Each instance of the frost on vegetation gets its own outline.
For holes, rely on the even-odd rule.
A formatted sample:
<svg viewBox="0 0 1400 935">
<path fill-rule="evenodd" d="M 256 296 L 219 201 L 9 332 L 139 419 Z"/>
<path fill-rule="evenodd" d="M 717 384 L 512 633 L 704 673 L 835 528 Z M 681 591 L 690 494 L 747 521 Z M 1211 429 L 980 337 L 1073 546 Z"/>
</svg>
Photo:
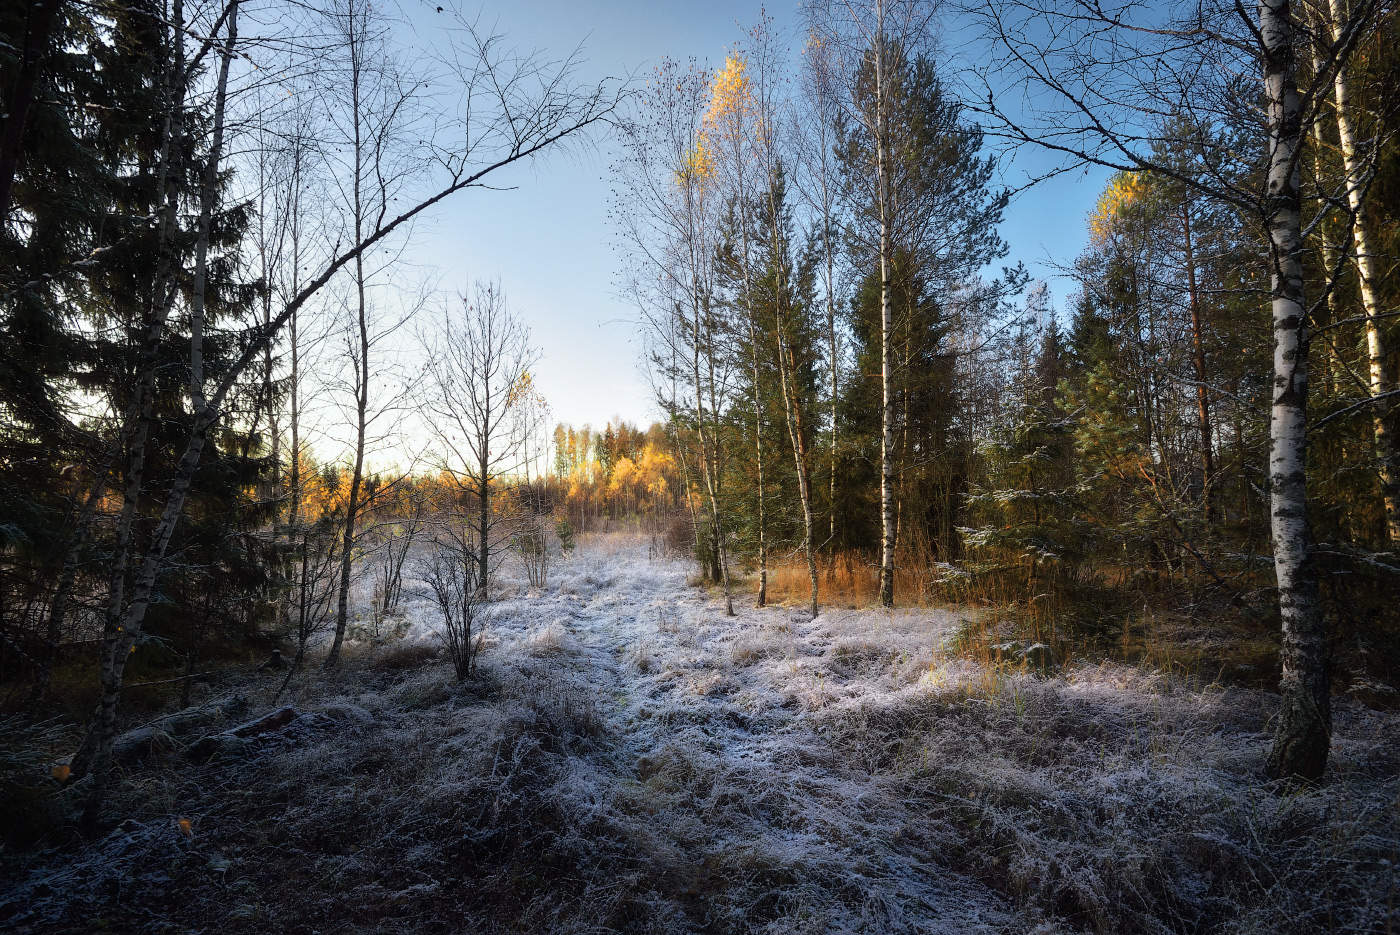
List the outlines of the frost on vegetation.
<svg viewBox="0 0 1400 935">
<path fill-rule="evenodd" d="M 650 673 L 657 665 L 657 660 L 653 642 L 649 639 L 641 639 L 631 649 L 628 657 L 631 664 L 638 673 L 644 675 Z"/>
<path fill-rule="evenodd" d="M 476 677 L 459 684 L 443 661 L 331 682 L 298 704 L 332 723 L 287 747 L 201 769 L 144 766 L 119 803 L 132 820 L 77 857 L 38 859 L 0 900 L 0 924 L 13 931 L 70 929 L 95 917 L 132 930 L 157 917 L 181 929 L 234 933 L 282 930 L 314 917 L 323 931 L 435 933 L 469 918 L 479 932 L 1028 933 L 1385 931 L 1394 921 L 1400 856 L 1398 716 L 1340 702 L 1332 771 L 1324 786 L 1282 794 L 1260 781 L 1272 695 L 1217 687 L 1204 691 L 1131 666 L 1072 664 L 1050 678 L 1022 667 L 986 666 L 957 648 L 966 615 L 934 609 L 830 611 L 811 621 L 787 608 L 740 606 L 734 619 L 686 584 L 687 566 L 648 558 L 644 541 L 586 538 L 534 593 L 503 588 L 493 606 L 493 640 Z M 193 836 L 180 834 L 177 817 L 193 818 Z"/>
<path fill-rule="evenodd" d="M 561 620 L 555 620 L 549 624 L 531 631 L 525 639 L 526 650 L 535 655 L 550 655 L 571 652 L 576 646 Z"/>
</svg>

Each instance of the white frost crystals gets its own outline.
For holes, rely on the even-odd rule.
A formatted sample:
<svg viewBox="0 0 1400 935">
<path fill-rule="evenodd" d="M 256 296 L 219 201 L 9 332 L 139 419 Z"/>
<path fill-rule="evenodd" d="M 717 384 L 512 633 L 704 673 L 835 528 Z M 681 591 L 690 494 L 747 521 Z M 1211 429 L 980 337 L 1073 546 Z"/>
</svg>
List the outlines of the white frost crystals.
<svg viewBox="0 0 1400 935">
<path fill-rule="evenodd" d="M 42 865 L 0 896 L 0 918 L 21 929 L 115 913 L 110 882 L 121 872 L 122 913 L 158 910 L 184 931 L 254 906 L 255 921 L 229 923 L 221 935 L 289 929 L 314 917 L 324 931 L 363 931 L 366 918 L 412 933 L 441 931 L 444 918 L 519 932 L 1008 933 L 1213 931 L 1298 933 L 1384 930 L 1398 886 L 1400 714 L 1338 701 L 1327 784 L 1276 795 L 1259 785 L 1274 694 L 1191 682 L 1174 675 L 1116 664 L 1069 663 L 1049 678 L 1018 664 L 992 669 L 959 652 L 966 614 L 942 609 L 831 609 L 809 621 L 806 606 L 754 608 L 744 600 L 728 618 L 721 597 L 686 586 L 692 565 L 675 557 L 648 561 L 645 539 L 586 536 L 540 590 L 506 578 L 495 593 L 490 639 L 474 677 L 459 684 L 444 659 L 404 669 L 346 668 L 311 685 L 297 703 L 307 712 L 354 712 L 294 747 L 198 769 L 136 766 L 125 789 L 154 782 L 198 829 L 192 841 L 134 796 L 131 826 L 83 854 Z M 429 603 L 409 587 L 414 640 L 431 638 Z M 169 901 L 174 885 L 201 888 L 201 900 Z M 217 886 L 199 855 L 218 855 Z"/>
<path fill-rule="evenodd" d="M 648 910 L 686 932 L 703 914 L 727 931 L 970 932 L 1074 931 L 1080 928 L 1165 930 L 1182 910 L 1219 920 L 1226 930 L 1304 931 L 1325 912 L 1364 928 L 1381 919 L 1396 870 L 1360 870 L 1396 848 L 1400 821 L 1387 805 L 1400 791 L 1400 762 L 1384 740 L 1398 718 L 1349 705 L 1337 715 L 1332 786 L 1280 798 L 1260 790 L 1257 778 L 1268 749 L 1264 718 L 1277 705 L 1271 693 L 1188 684 L 1175 677 L 1116 664 L 1072 664 L 1050 679 L 1028 664 L 992 670 L 954 651 L 967 615 L 941 609 L 829 609 L 812 621 L 801 607 L 756 608 L 736 600 L 737 617 L 725 616 L 722 600 L 686 586 L 692 565 L 675 559 L 648 561 L 645 542 L 617 536 L 587 539 L 543 591 L 517 591 L 497 603 L 499 645 L 482 658 L 487 672 L 510 672 L 522 657 L 547 665 L 553 693 L 576 711 L 584 697 L 598 747 L 572 768 L 570 783 L 551 792 L 590 814 L 598 810 L 643 839 L 644 875 L 621 885 L 649 891 Z M 1370 880 L 1361 893 L 1329 903 L 1316 895 L 1341 878 Z M 693 904 L 669 891 L 664 880 L 672 873 L 693 875 Z M 1256 877 L 1276 881 L 1268 899 L 1248 897 Z"/>
</svg>

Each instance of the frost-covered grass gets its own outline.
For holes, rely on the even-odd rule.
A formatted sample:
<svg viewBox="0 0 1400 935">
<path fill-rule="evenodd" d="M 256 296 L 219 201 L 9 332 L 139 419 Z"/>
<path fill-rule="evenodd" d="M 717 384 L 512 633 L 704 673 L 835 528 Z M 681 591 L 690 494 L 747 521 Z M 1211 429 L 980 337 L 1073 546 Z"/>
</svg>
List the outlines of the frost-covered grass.
<svg viewBox="0 0 1400 935">
<path fill-rule="evenodd" d="M 295 703 L 319 716 L 241 760 L 198 766 L 167 759 L 136 768 L 113 807 L 117 826 L 97 845 L 8 859 L 0 924 L 17 931 L 97 930 L 435 932 L 1388 932 L 1400 927 L 1400 757 L 1397 715 L 1339 700 L 1332 767 L 1323 786 L 1303 790 L 1268 787 L 1260 778 L 1274 698 L 1266 692 L 1192 684 L 1133 666 L 1078 663 L 1047 678 L 966 652 L 967 616 L 951 610 L 835 609 L 810 622 L 797 608 L 754 609 L 741 599 L 732 619 L 710 595 L 685 585 L 690 569 L 681 560 L 648 560 L 645 541 L 611 537 L 584 541 L 539 590 L 508 579 L 499 590 L 480 679 L 459 686 L 448 665 L 425 651 L 365 650 L 353 668 L 302 687 Z M 409 646 L 432 646 L 432 615 L 410 604 Z"/>
</svg>

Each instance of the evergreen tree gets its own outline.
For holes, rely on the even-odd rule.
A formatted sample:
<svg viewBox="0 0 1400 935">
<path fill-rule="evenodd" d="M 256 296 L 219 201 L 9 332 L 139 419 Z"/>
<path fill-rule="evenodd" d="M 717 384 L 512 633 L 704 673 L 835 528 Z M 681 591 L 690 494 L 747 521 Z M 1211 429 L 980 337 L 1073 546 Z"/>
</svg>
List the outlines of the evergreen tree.
<svg viewBox="0 0 1400 935">
<path fill-rule="evenodd" d="M 616 438 L 611 421 L 606 424 L 604 433 L 598 436 L 596 442 L 597 458 L 604 477 L 607 478 L 611 476 L 616 457 Z"/>
<path fill-rule="evenodd" d="M 1033 326 L 1024 320 L 1017 328 L 1011 378 L 1006 391 L 1011 403 L 989 438 L 979 448 L 987 481 L 968 494 L 968 509 L 979 525 L 964 530 L 967 545 L 976 551 L 982 573 L 1012 569 L 1018 582 L 1023 571 L 1028 597 L 1046 587 L 1067 585 L 1086 553 L 1074 458 L 1074 419 L 1065 412 L 1057 390 L 1066 367 L 1065 350 L 1057 322 L 1052 318 L 1039 332 L 1038 347 L 1032 347 Z"/>
<path fill-rule="evenodd" d="M 862 181 L 875 147 L 862 122 L 839 123 L 837 155 L 855 219 L 846 232 L 850 260 L 860 279 L 846 316 L 854 345 L 855 373 L 838 408 L 846 443 L 838 454 L 838 474 L 847 480 L 844 502 L 836 505 L 837 537 L 845 548 L 871 549 L 879 538 L 873 469 L 880 446 L 882 389 L 880 382 L 885 339 L 892 341 L 897 546 L 948 561 L 958 555 L 958 512 L 966 489 L 972 441 L 958 394 L 958 354 L 950 340 L 955 331 L 975 331 L 1003 295 L 1020 289 L 1025 277 L 1017 270 L 994 282 L 979 281 L 980 271 L 1008 250 L 997 231 L 1007 196 L 992 187 L 993 164 L 981 154 L 982 134 L 963 120 L 960 104 L 945 92 L 932 60 L 894 48 L 890 56 L 892 137 L 893 245 L 888 277 L 893 326 L 887 336 L 882 326 L 882 273 L 871 263 L 878 208 Z M 868 74 L 858 84 L 864 106 L 873 106 Z"/>
</svg>

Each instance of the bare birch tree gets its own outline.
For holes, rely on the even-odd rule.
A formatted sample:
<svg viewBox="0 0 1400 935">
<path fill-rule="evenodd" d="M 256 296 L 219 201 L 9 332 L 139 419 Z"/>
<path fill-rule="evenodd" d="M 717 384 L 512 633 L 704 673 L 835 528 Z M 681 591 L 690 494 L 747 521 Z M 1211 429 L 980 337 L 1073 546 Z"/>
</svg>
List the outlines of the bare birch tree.
<svg viewBox="0 0 1400 935">
<path fill-rule="evenodd" d="M 891 288 L 894 249 L 893 226 L 897 193 L 892 190 L 891 57 L 894 53 L 909 56 L 928 46 L 934 5 L 922 0 L 873 0 L 868 7 L 843 0 L 815 0 L 806 7 L 813 34 L 832 52 L 843 80 L 841 109 L 847 119 L 860 123 L 873 143 L 874 164 L 869 167 L 877 214 L 877 240 L 873 246 L 880 269 L 881 397 L 880 502 L 881 525 L 880 572 L 880 599 L 882 606 L 893 606 L 896 533 L 895 455 L 896 449 L 895 326 Z M 872 84 L 867 90 L 859 86 L 864 61 L 868 61 Z M 862 106 L 866 95 L 871 105 Z"/>
<path fill-rule="evenodd" d="M 717 347 L 712 278 L 715 235 L 716 190 L 714 156 L 704 138 L 703 119 L 710 93 L 710 75 L 694 66 L 684 68 L 669 60 L 658 69 L 637 112 L 621 124 L 623 156 L 617 167 L 619 206 L 614 212 L 628 255 L 628 276 L 640 310 L 655 340 L 672 345 L 675 360 L 685 365 L 682 377 L 695 405 L 690 417 L 699 443 L 699 473 L 708 510 L 714 563 L 724 590 L 727 614 L 734 614 L 722 480 L 721 412 L 729 394 L 727 361 Z"/>
<path fill-rule="evenodd" d="M 838 434 L 838 412 L 841 359 L 836 311 L 837 301 L 836 257 L 838 253 L 840 228 L 837 170 L 832 150 L 835 143 L 834 127 L 839 111 L 839 81 L 829 44 L 813 29 L 804 44 L 801 80 L 805 104 L 799 131 L 799 186 L 815 216 L 822 257 L 821 272 L 826 314 L 829 396 L 828 543 L 835 540 Z"/>
<path fill-rule="evenodd" d="M 342 52 L 343 67 L 326 70 L 329 121 L 335 129 L 339 146 L 349 152 L 332 177 L 347 219 L 348 234 L 359 242 L 367 226 L 383 216 L 420 169 L 407 139 L 423 128 L 415 126 L 422 79 L 405 75 L 388 46 L 389 22 L 365 0 L 341 0 L 327 11 L 331 32 Z M 376 443 L 374 424 L 399 409 L 404 395 L 402 387 L 384 397 L 386 364 L 381 346 L 415 311 L 411 305 L 395 314 L 378 307 L 372 293 L 376 276 L 395 261 L 385 242 L 373 252 L 358 253 L 353 262 L 346 305 L 345 356 L 350 372 L 344 388 L 352 400 L 345 423 L 352 426 L 350 478 L 346 491 L 334 638 L 325 662 L 327 668 L 337 665 L 346 632 L 353 567 L 361 516 L 370 504 L 366 482 L 366 458 Z M 376 490 L 385 491 L 390 485 L 378 484 Z"/>
<path fill-rule="evenodd" d="M 532 405 L 529 375 L 539 356 L 531 342 L 528 328 L 510 311 L 499 284 L 477 282 L 470 296 L 462 296 L 459 310 L 445 309 L 431 347 L 425 412 L 436 442 L 437 467 L 454 483 L 473 510 L 471 523 L 476 553 L 475 584 L 488 599 L 500 545 L 509 539 L 509 525 L 515 518 L 498 503 L 505 480 L 524 471 L 526 463 L 525 436 L 519 432 L 517 418 L 520 409 Z"/>
<path fill-rule="evenodd" d="M 781 97 L 779 48 L 772 33 L 771 21 L 765 16 L 752 31 L 751 69 L 752 73 L 750 97 L 755 115 L 755 148 L 763 188 L 761 194 L 767 206 L 769 250 L 776 278 L 773 293 L 774 333 L 785 421 L 797 478 L 804 533 L 802 545 L 808 570 L 810 589 L 809 612 L 814 619 L 819 613 L 819 586 L 815 553 L 814 514 L 809 443 L 809 419 L 798 383 L 798 367 L 793 345 L 796 324 L 790 301 L 795 270 L 787 250 L 783 206 L 779 202 L 784 172 L 781 151 L 792 122 L 789 103 Z M 828 325 L 834 345 L 831 297 L 828 289 Z"/>
</svg>

